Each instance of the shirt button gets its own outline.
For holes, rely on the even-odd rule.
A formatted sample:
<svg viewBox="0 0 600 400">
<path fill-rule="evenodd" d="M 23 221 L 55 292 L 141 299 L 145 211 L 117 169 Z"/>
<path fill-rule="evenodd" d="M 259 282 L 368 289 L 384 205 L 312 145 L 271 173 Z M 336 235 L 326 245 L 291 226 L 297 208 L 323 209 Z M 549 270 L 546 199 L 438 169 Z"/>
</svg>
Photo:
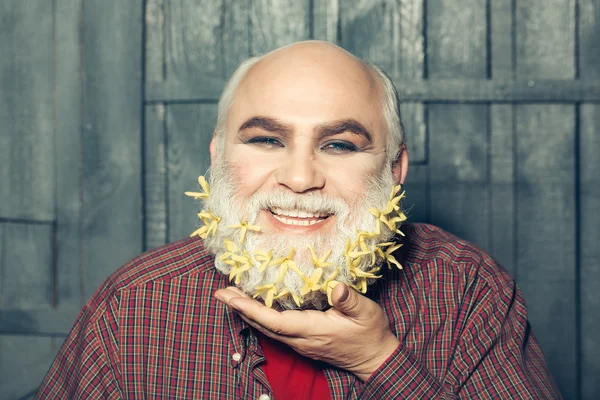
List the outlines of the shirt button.
<svg viewBox="0 0 600 400">
<path fill-rule="evenodd" d="M 270 396 L 267 394 L 262 394 L 259 398 L 259 400 L 270 400 Z"/>
<path fill-rule="evenodd" d="M 236 353 L 233 354 L 232 357 L 234 361 L 239 362 L 241 359 L 241 354 L 236 352 Z"/>
</svg>

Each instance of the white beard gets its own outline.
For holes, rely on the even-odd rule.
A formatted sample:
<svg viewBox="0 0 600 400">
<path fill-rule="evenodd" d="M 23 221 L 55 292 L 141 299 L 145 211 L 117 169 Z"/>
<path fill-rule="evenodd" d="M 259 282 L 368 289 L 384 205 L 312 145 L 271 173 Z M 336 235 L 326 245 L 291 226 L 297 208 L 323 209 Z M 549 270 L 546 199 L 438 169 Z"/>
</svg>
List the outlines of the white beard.
<svg viewBox="0 0 600 400">
<path fill-rule="evenodd" d="M 263 225 L 260 232 L 248 231 L 243 244 L 239 250 L 252 255 L 258 250 L 267 251 L 272 249 L 274 257 L 285 257 L 292 247 L 296 249 L 293 260 L 305 276 L 310 276 L 315 269 L 308 246 L 312 246 L 318 258 L 322 257 L 330 248 L 332 252 L 327 261 L 334 265 L 323 269 L 323 280 L 331 275 L 338 266 L 341 270 L 334 280 L 350 285 L 356 280 L 351 276 L 347 265 L 345 247 L 347 239 L 353 243 L 357 240 L 359 231 L 368 232 L 374 231 L 376 221 L 369 208 L 383 209 L 388 201 L 389 194 L 394 184 L 391 168 L 387 168 L 378 176 L 372 176 L 370 182 L 366 182 L 364 193 L 358 194 L 354 204 L 348 204 L 342 200 L 333 198 L 316 191 L 303 194 L 298 194 L 280 187 L 254 194 L 248 199 L 240 198 L 237 194 L 234 168 L 228 165 L 221 165 L 211 171 L 210 182 L 211 194 L 204 202 L 205 209 L 222 218 L 214 235 L 207 237 L 204 241 L 206 248 L 215 254 L 215 266 L 221 273 L 228 274 L 232 267 L 221 259 L 221 255 L 226 252 L 223 241 L 227 239 L 239 244 L 240 233 L 238 229 L 226 228 L 246 221 L 253 225 L 258 224 L 260 210 L 277 208 L 303 210 L 334 215 L 336 220 L 335 230 L 325 235 L 319 233 L 302 235 L 268 231 Z M 257 287 L 275 283 L 279 274 L 279 267 L 268 267 L 263 271 L 259 271 L 260 262 L 257 261 L 254 266 L 243 274 L 237 286 L 246 293 L 252 296 L 258 294 Z M 327 307 L 327 296 L 325 292 L 315 291 L 302 296 L 302 308 L 323 309 Z M 295 272 L 288 270 L 280 285 L 299 295 L 300 289 L 306 282 Z M 365 242 L 370 249 L 379 243 L 388 242 L 395 234 L 382 224 L 381 233 L 377 236 L 366 238 Z M 295 309 L 299 308 L 290 295 L 273 300 L 283 309 Z M 363 257 L 356 269 L 367 271 L 373 268 L 370 257 Z M 369 284 L 375 280 L 369 279 Z"/>
</svg>

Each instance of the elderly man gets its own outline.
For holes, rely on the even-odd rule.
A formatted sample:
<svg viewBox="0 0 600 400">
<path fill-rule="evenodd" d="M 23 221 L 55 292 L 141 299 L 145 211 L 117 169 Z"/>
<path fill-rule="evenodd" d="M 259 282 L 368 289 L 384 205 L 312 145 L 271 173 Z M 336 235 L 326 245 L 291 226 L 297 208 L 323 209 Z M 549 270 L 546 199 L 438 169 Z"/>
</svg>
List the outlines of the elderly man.
<svg viewBox="0 0 600 400">
<path fill-rule="evenodd" d="M 210 147 L 212 166 L 210 181 L 199 178 L 201 191 L 187 194 L 202 200 L 201 225 L 192 237 L 138 257 L 112 275 L 85 306 L 38 392 L 39 398 L 284 398 L 288 399 L 395 398 L 561 398 L 529 326 L 522 295 L 509 275 L 481 250 L 435 227 L 419 224 L 400 226 L 406 218 L 400 209 L 408 162 L 394 85 L 381 71 L 332 44 L 312 41 L 298 43 L 244 62 L 232 76 L 220 98 L 218 121 Z"/>
</svg>

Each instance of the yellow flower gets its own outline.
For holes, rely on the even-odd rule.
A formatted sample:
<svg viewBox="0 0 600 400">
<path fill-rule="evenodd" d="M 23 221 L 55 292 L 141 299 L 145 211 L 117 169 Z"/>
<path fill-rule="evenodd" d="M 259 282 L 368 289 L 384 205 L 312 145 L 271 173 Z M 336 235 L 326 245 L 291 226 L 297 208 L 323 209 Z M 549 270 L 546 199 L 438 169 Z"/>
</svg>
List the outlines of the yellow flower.
<svg viewBox="0 0 600 400">
<path fill-rule="evenodd" d="M 310 278 L 302 277 L 305 282 L 299 293 L 303 296 L 311 292 L 319 291 L 321 288 L 319 282 L 323 273 L 323 268 L 317 268 L 311 274 Z"/>
<path fill-rule="evenodd" d="M 363 255 L 369 254 L 368 252 L 360 251 L 353 251 L 358 245 L 356 242 L 352 243 L 348 237 L 346 240 L 344 252 L 345 257 L 347 266 L 350 270 L 358 265 Z"/>
<path fill-rule="evenodd" d="M 215 235 L 218 225 L 222 218 L 216 216 L 210 212 L 205 210 L 203 210 L 197 214 L 198 216 L 205 225 L 199 228 L 190 235 L 191 237 L 196 236 L 206 239 L 210 235 Z"/>
<path fill-rule="evenodd" d="M 329 249 L 323 257 L 319 258 L 317 256 L 312 246 L 310 244 L 308 247 L 312 255 L 311 259 L 310 260 L 313 265 L 318 268 L 320 267 L 323 268 L 330 266 L 333 266 L 333 264 L 327 261 L 333 250 Z"/>
<path fill-rule="evenodd" d="M 239 242 L 241 245 L 244 241 L 245 237 L 248 230 L 259 232 L 260 231 L 260 227 L 258 226 L 249 224 L 247 221 L 243 221 L 236 225 L 230 226 L 227 227 L 229 228 L 236 229 L 240 229 L 241 230 L 241 234 Z"/>
<path fill-rule="evenodd" d="M 294 292 L 290 292 L 294 301 L 299 308 L 303 303 L 303 300 L 295 293 Z"/>
<path fill-rule="evenodd" d="M 194 197 L 194 199 L 205 199 L 209 197 L 210 195 L 210 189 L 208 184 L 204 176 L 199 176 L 198 181 L 200 185 L 204 192 L 203 193 L 199 192 L 185 192 L 184 194 L 191 197 Z"/>
<path fill-rule="evenodd" d="M 287 256 L 278 258 L 272 261 L 271 265 L 275 266 L 280 265 L 280 271 L 278 276 L 275 282 L 282 282 L 289 267 L 291 269 L 302 277 L 305 276 L 297 267 L 294 261 L 292 260 L 294 256 L 295 250 L 293 246 Z"/>
<path fill-rule="evenodd" d="M 389 204 L 391 203 L 392 206 L 394 210 L 399 211 L 400 208 L 399 203 L 404 197 L 405 199 L 405 191 L 404 191 L 398 196 L 395 195 L 401 190 L 402 186 L 403 185 L 396 185 L 398 186 L 393 186 L 390 196 Z"/>
<path fill-rule="evenodd" d="M 257 292 L 253 297 L 255 298 L 259 296 L 261 296 L 266 293 L 265 304 L 267 307 L 271 308 L 272 306 L 273 301 L 274 297 L 277 293 L 277 290 L 274 284 L 266 284 L 268 285 L 257 286 L 256 288 Z"/>
<path fill-rule="evenodd" d="M 328 303 L 331 306 L 333 306 L 331 297 L 333 289 L 339 284 L 339 282 L 334 280 L 327 282 L 326 287 L 326 288 Z"/>
<path fill-rule="evenodd" d="M 259 268 L 259 271 L 263 271 L 270 265 L 272 260 L 273 260 L 273 250 L 270 250 L 268 253 L 263 251 L 257 250 L 256 250 L 254 254 L 254 258 L 258 261 L 262 263 Z"/>
<path fill-rule="evenodd" d="M 396 244 L 393 242 L 386 242 L 377 245 L 378 247 L 376 251 L 379 256 L 387 262 L 387 266 L 391 269 L 391 264 L 395 264 L 399 269 L 403 268 L 401 264 L 397 261 L 393 254 L 398 248 L 402 247 L 402 244 Z M 384 252 L 380 247 L 388 247 Z"/>
<path fill-rule="evenodd" d="M 246 255 L 231 254 L 229 262 L 230 261 L 233 263 L 225 262 L 232 266 L 229 276 L 229 281 L 235 279 L 235 284 L 239 284 L 241 281 L 241 275 L 252 267 L 252 260 Z"/>
<path fill-rule="evenodd" d="M 366 277 L 362 277 L 358 279 L 358 282 L 353 285 L 352 286 L 358 291 L 364 294 L 367 290 L 367 279 Z"/>
<path fill-rule="evenodd" d="M 353 278 L 364 278 L 377 279 L 382 277 L 380 276 L 375 275 L 375 273 L 379 272 L 380 268 L 374 268 L 370 270 L 366 271 L 361 270 L 357 268 L 356 268 L 349 272 Z"/>
</svg>

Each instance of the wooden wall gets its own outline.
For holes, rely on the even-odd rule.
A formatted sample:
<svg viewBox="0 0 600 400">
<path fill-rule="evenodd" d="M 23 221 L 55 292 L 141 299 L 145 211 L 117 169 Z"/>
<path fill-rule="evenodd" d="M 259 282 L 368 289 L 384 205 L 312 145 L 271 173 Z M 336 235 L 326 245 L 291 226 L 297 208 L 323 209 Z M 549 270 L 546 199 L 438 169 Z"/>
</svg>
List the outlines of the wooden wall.
<svg viewBox="0 0 600 400">
<path fill-rule="evenodd" d="M 208 145 L 216 119 L 216 102 L 227 77 L 243 59 L 295 41 L 312 38 L 335 42 L 357 55 L 376 62 L 393 76 L 400 93 L 411 161 L 407 189 L 411 220 L 434 223 L 489 250 L 516 278 L 526 297 L 533 327 L 565 399 L 592 400 L 600 397 L 600 245 L 600 175 L 600 0 L 137 0 L 121 1 L 45 0 L 0 2 L 0 330 L 0 399 L 28 398 L 36 389 L 80 307 L 107 275 L 140 252 L 186 236 L 195 226 L 195 204 L 183 196 L 209 164 Z"/>
</svg>

